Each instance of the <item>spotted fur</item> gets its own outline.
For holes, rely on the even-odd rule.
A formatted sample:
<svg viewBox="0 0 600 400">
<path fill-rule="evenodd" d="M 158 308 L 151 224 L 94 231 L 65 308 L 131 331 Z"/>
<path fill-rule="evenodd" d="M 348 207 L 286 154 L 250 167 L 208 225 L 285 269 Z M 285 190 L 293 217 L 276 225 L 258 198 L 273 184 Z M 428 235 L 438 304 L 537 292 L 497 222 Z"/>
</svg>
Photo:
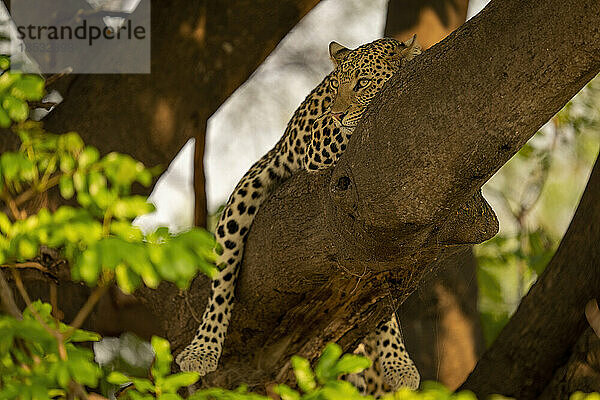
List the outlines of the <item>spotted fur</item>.
<svg viewBox="0 0 600 400">
<path fill-rule="evenodd" d="M 303 168 L 313 171 L 332 166 L 345 150 L 354 129 L 373 97 L 380 91 L 384 84 L 404 63 L 420 53 L 420 48 L 414 38 L 404 44 L 394 39 L 384 38 L 351 50 L 332 41 L 329 50 L 335 68 L 307 97 L 292 116 L 282 137 L 270 151 L 251 167 L 238 184 L 229 199 L 216 228 L 218 264 L 221 268 L 220 276 L 212 282 L 212 294 L 202 318 L 202 322 L 191 344 L 178 355 L 176 360 L 183 371 L 196 371 L 203 375 L 215 370 L 220 356 L 232 309 L 235 285 L 243 255 L 243 248 L 254 217 L 260 206 L 273 190 L 296 171 Z M 374 360 L 373 367 L 361 376 L 348 379 L 366 380 L 366 390 L 371 391 L 384 386 L 379 373 L 377 388 L 370 381 L 375 382 L 375 375 L 382 369 L 386 388 L 395 389 L 400 386 L 417 387 L 419 382 L 419 375 L 404 347 L 396 319 L 392 317 L 390 321 L 381 324 L 375 333 L 369 336 L 362 345 L 363 351 Z"/>
</svg>

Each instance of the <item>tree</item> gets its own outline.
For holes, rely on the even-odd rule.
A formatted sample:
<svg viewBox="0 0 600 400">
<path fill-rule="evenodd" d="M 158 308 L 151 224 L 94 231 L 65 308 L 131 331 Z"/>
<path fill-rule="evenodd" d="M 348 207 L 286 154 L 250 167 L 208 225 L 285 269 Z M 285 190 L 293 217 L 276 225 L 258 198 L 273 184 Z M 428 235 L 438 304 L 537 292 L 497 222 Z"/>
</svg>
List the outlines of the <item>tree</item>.
<svg viewBox="0 0 600 400">
<path fill-rule="evenodd" d="M 446 253 L 492 236 L 497 228 L 493 214 L 478 193 L 480 187 L 547 119 L 600 70 L 598 29 L 599 5 L 592 1 L 551 1 L 543 3 L 510 1 L 492 4 L 482 13 L 398 74 L 371 107 L 347 151 L 336 167 L 314 176 L 299 174 L 277 190 L 256 218 L 248 243 L 238 302 L 222 369 L 206 379 L 208 383 L 235 386 L 239 381 L 251 379 L 259 386 L 275 379 L 289 381 L 289 370 L 285 363 L 291 353 L 299 353 L 313 360 L 326 341 L 335 340 L 348 349 L 390 312 L 382 300 L 390 290 L 400 302 L 416 287 L 421 279 Z M 188 297 L 177 294 L 175 287 L 164 285 L 155 291 L 141 290 L 140 295 L 159 319 L 160 328 L 177 348 L 182 348 L 197 325 L 188 315 L 189 305 L 200 309 L 208 292 L 208 281 L 200 278 L 194 284 L 195 292 Z M 482 381 L 492 382 L 495 373 L 480 367 Z M 539 364 L 551 378 L 557 365 Z M 546 382 L 525 393 L 526 397 L 540 393 Z M 556 344 L 568 353 L 569 341 Z M 363 276 L 365 265 L 374 266 Z"/>
<path fill-rule="evenodd" d="M 475 196 L 480 185 L 523 145 L 529 137 L 598 71 L 598 59 L 592 48 L 598 45 L 598 33 L 584 28 L 576 32 L 573 26 L 595 26 L 598 5 L 586 3 L 561 3 L 527 4 L 508 2 L 492 5 L 401 73 L 375 102 L 345 155 L 334 169 L 318 176 L 298 175 L 279 189 L 258 215 L 246 248 L 246 259 L 238 292 L 239 299 L 221 372 L 208 381 L 229 385 L 233 369 L 240 374 L 240 362 L 265 366 L 268 378 L 287 375 L 281 369 L 290 352 L 314 357 L 324 342 L 337 339 L 347 349 L 387 313 L 385 304 L 372 302 L 383 298 L 388 289 L 378 272 L 363 277 L 357 290 L 355 281 L 340 276 L 340 264 L 353 275 L 361 275 L 367 262 L 377 266 L 378 271 L 392 269 L 391 290 L 401 298 L 413 289 L 427 269 L 428 259 L 437 259 L 441 241 L 469 243 L 485 239 L 496 231 L 490 212 Z M 489 37 L 497 38 L 492 44 L 477 45 Z M 276 332 L 264 331 L 261 327 L 278 325 Z M 411 264 L 415 267 L 398 270 L 394 266 Z M 397 132 L 416 132 L 420 134 L 404 136 Z M 264 283 L 269 270 L 271 279 Z M 526 71 L 522 60 L 528 60 Z"/>
</svg>

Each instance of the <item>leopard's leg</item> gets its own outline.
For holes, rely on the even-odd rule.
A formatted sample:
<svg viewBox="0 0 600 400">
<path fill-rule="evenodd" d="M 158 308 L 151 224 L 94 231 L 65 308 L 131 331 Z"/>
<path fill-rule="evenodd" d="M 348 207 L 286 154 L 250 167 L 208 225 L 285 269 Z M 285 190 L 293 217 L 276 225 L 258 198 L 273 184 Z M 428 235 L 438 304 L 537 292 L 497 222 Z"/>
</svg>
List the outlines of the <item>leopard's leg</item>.
<svg viewBox="0 0 600 400">
<path fill-rule="evenodd" d="M 400 328 L 394 313 L 390 320 L 386 323 L 379 326 L 375 333 L 376 337 L 376 344 L 378 360 L 386 383 L 390 386 L 391 390 L 395 390 L 401 387 L 407 387 L 414 390 L 418 388 L 420 381 L 420 376 L 418 371 L 407 351 L 402 338 Z"/>
<path fill-rule="evenodd" d="M 412 361 L 405 350 L 395 317 L 393 315 L 391 320 L 382 325 L 374 332 L 365 337 L 355 352 L 368 358 L 372 361 L 371 366 L 359 374 L 354 374 L 359 382 L 363 381 L 366 386 L 363 394 L 379 398 L 402 387 L 416 389 L 419 384 L 420 377 Z M 384 348 L 383 344 L 386 340 L 390 340 Z"/>
<path fill-rule="evenodd" d="M 371 366 L 361 373 L 365 386 L 363 394 L 372 396 L 378 398 L 384 394 L 392 391 L 391 387 L 387 383 L 383 375 L 377 347 L 377 337 L 376 333 L 371 333 L 363 339 L 357 350 L 362 347 L 362 355 L 363 355 L 371 360 Z"/>
<path fill-rule="evenodd" d="M 195 371 L 203 375 L 216 370 L 221 353 L 233 306 L 235 285 L 242 260 L 246 238 L 256 212 L 272 188 L 289 175 L 290 166 L 280 161 L 278 146 L 252 166 L 236 187 L 227 204 L 218 223 L 216 231 L 216 240 L 222 254 L 217 254 L 217 263 L 221 269 L 219 275 L 212 283 L 212 292 L 202 318 L 202 321 L 191 343 L 175 358 L 182 371 Z"/>
</svg>

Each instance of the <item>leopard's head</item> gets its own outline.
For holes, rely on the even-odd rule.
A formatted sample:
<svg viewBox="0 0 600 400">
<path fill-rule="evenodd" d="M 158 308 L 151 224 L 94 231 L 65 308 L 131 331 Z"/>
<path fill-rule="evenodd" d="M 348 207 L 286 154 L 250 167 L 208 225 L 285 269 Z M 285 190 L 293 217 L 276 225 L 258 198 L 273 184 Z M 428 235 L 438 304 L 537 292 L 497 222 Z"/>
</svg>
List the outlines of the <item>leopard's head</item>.
<svg viewBox="0 0 600 400">
<path fill-rule="evenodd" d="M 334 98 L 329 109 L 335 123 L 349 130 L 353 130 L 360 120 L 369 104 L 377 92 L 379 92 L 388 79 L 401 68 L 403 64 L 421 53 L 421 48 L 417 42 L 415 36 L 404 43 L 391 38 L 383 38 L 351 50 L 335 42 L 331 42 L 329 46 L 329 52 L 335 68 L 331 75 L 329 83 L 334 94 Z"/>
</svg>

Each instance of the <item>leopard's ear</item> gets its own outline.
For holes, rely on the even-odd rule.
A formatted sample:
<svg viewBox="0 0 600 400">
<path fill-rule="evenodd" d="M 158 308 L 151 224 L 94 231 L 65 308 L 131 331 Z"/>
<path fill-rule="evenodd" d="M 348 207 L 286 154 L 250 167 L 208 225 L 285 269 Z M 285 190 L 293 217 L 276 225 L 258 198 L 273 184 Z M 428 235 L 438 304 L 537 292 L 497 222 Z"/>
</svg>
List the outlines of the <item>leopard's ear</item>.
<svg viewBox="0 0 600 400">
<path fill-rule="evenodd" d="M 416 38 L 417 37 L 416 33 L 412 38 L 404 42 L 404 45 L 407 47 L 401 51 L 401 54 L 403 54 L 403 58 L 407 60 L 411 60 L 422 52 L 422 49 Z"/>
<path fill-rule="evenodd" d="M 413 37 L 404 42 L 400 42 L 392 55 L 392 61 L 400 66 L 403 62 L 412 60 L 417 55 L 421 54 L 422 49 L 416 38 L 416 33 Z"/>
<path fill-rule="evenodd" d="M 342 58 L 351 50 L 334 41 L 332 41 L 329 45 L 329 53 L 332 61 L 335 67 L 337 67 L 339 63 L 342 59 Z"/>
</svg>

